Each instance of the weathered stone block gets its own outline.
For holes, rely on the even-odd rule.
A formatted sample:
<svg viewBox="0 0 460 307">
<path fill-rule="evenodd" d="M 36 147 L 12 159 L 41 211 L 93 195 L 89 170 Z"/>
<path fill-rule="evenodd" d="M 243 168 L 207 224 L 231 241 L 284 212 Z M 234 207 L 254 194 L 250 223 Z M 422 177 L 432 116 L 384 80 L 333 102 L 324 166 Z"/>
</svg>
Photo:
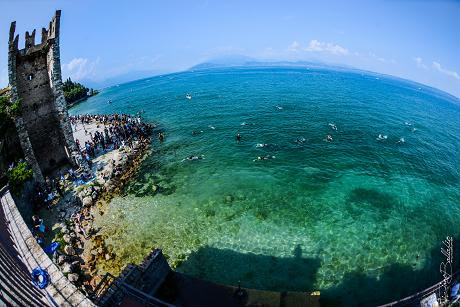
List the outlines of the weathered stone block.
<svg viewBox="0 0 460 307">
<path fill-rule="evenodd" d="M 80 155 L 74 140 L 62 88 L 59 39 L 60 23 L 60 15 L 58 10 L 48 30 L 42 30 L 42 43 L 35 46 L 35 30 L 30 34 L 26 33 L 25 49 L 18 50 L 18 36 L 15 37 L 15 22 L 11 23 L 9 42 L 8 64 L 9 80 L 11 87 L 10 93 L 12 101 L 21 100 L 22 114 L 15 119 L 15 124 L 18 136 L 26 161 L 33 169 L 35 179 L 40 182 L 44 182 L 43 174 L 48 174 L 63 164 L 70 164 L 76 167 Z M 84 168 L 87 168 L 86 162 L 82 162 Z"/>
</svg>

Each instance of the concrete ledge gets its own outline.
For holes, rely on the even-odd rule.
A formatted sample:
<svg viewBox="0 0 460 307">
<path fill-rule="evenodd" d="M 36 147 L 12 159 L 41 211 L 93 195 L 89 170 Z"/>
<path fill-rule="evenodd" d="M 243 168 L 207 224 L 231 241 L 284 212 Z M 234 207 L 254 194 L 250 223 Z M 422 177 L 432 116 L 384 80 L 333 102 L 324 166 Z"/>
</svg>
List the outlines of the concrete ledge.
<svg viewBox="0 0 460 307">
<path fill-rule="evenodd" d="M 9 190 L 0 189 L 1 205 L 5 213 L 6 218 L 8 221 L 12 237 L 16 244 L 18 251 L 22 258 L 22 260 L 28 268 L 30 272 L 35 268 L 39 266 L 47 270 L 50 276 L 51 282 L 45 290 L 54 303 L 59 306 L 97 306 L 75 287 L 63 274 L 59 269 L 44 252 L 40 245 L 35 240 L 30 230 L 24 221 L 18 210 Z"/>
</svg>

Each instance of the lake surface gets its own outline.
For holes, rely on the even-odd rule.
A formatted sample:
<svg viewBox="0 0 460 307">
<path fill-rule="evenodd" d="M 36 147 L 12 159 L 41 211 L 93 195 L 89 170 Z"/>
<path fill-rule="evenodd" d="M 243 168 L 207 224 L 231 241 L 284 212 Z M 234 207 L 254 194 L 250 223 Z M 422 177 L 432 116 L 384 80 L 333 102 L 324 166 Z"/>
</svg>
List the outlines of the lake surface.
<svg viewBox="0 0 460 307">
<path fill-rule="evenodd" d="M 116 252 L 119 263 L 141 262 L 153 247 L 161 248 L 178 271 L 216 282 L 255 288 L 275 290 L 319 290 L 334 303 L 371 305 L 404 295 L 439 279 L 440 243 L 447 235 L 460 235 L 460 102 L 456 98 L 419 84 L 370 73 L 313 68 L 266 68 L 225 68 L 165 75 L 111 87 L 72 109 L 71 113 L 134 113 L 142 111 L 145 120 L 157 123 L 167 136 L 162 144 L 156 139 L 137 177 L 129 183 L 123 195 L 114 199 L 99 224 Z M 204 159 L 188 161 L 183 158 L 203 155 Z M 239 143 L 234 137 L 238 132 L 243 137 Z M 160 187 L 155 193 L 152 184 Z M 193 99 L 185 99 L 188 92 Z M 257 157 L 271 157 L 261 161 Z"/>
</svg>

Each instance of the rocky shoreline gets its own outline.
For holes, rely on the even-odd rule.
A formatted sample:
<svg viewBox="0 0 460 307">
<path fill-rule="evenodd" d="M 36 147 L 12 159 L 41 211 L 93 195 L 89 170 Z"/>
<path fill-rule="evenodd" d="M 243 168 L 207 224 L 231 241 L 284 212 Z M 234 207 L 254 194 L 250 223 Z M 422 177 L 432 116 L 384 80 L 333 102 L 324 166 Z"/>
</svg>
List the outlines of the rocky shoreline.
<svg viewBox="0 0 460 307">
<path fill-rule="evenodd" d="M 52 260 L 57 264 L 68 279 L 87 294 L 91 294 L 100 281 L 105 272 L 98 272 L 97 263 L 114 260 L 116 256 L 110 246 L 106 246 L 105 239 L 93 225 L 95 218 L 103 215 L 112 198 L 120 194 L 124 186 L 135 174 L 149 151 L 151 138 L 132 141 L 131 146 L 123 146 L 105 153 L 95 158 L 92 172 L 94 177 L 90 182 L 77 186 L 67 181 L 64 187 L 65 193 L 52 207 L 50 211 L 44 213 L 43 217 L 47 225 L 52 225 L 50 242 L 58 242 L 60 246 L 58 250 L 53 253 Z"/>
</svg>

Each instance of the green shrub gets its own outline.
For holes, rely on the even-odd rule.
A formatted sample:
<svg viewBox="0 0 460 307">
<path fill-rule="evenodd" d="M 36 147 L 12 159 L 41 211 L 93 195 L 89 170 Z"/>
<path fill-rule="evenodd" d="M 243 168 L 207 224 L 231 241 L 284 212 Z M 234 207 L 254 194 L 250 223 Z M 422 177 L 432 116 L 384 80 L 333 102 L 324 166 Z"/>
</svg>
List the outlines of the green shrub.
<svg viewBox="0 0 460 307">
<path fill-rule="evenodd" d="M 19 116 L 22 114 L 22 103 L 21 99 L 18 99 L 11 104 L 9 104 L 9 100 L 11 100 L 6 96 L 0 96 L 0 123 L 5 122 L 8 118 L 13 119 L 14 117 Z"/>
<path fill-rule="evenodd" d="M 10 114 L 10 116 L 16 117 L 17 116 L 21 116 L 22 114 L 22 100 L 20 99 L 18 99 L 14 102 L 13 102 L 9 108 Z"/>
<path fill-rule="evenodd" d="M 15 166 L 9 170 L 8 174 L 8 178 L 10 187 L 13 194 L 18 195 L 21 193 L 25 182 L 33 178 L 33 171 L 29 168 L 26 162 L 20 162 Z"/>
</svg>

